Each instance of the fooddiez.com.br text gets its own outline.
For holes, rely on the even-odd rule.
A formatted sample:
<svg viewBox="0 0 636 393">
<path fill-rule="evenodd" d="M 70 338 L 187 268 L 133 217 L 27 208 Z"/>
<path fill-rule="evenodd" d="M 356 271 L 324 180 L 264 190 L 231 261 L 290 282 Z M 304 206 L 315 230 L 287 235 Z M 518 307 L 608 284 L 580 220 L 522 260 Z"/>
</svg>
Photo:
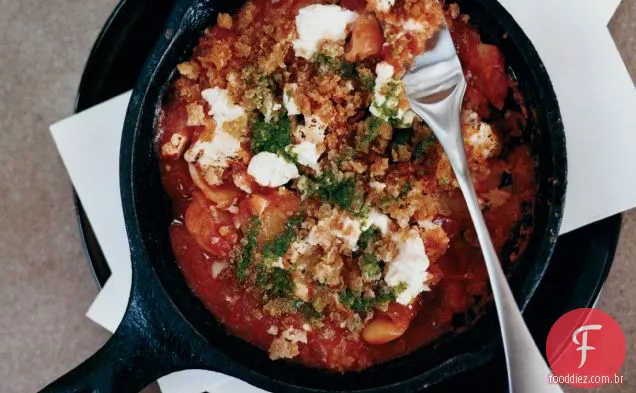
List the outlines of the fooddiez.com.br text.
<svg viewBox="0 0 636 393">
<path fill-rule="evenodd" d="M 563 375 L 559 375 L 549 374 L 548 379 L 550 384 L 624 384 L 624 376 L 616 374 L 614 376 L 600 375 L 581 375 L 573 373 L 571 374 Z"/>
</svg>

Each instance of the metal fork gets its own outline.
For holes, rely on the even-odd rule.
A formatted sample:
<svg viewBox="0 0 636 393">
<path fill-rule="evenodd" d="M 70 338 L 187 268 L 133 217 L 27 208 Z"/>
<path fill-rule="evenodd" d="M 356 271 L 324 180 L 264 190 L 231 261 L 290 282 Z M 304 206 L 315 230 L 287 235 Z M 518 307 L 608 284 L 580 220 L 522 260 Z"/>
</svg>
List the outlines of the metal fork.
<svg viewBox="0 0 636 393">
<path fill-rule="evenodd" d="M 513 393 L 563 393 L 562 389 L 557 385 L 549 384 L 550 370 L 535 343 L 525 323 L 506 279 L 483 217 L 468 167 L 463 141 L 460 119 L 461 107 L 467 84 L 448 28 L 445 23 L 436 40 L 435 46 L 416 58 L 415 65 L 403 78 L 407 95 L 413 111 L 421 117 L 433 131 L 447 155 L 465 199 L 476 230 L 485 261 L 496 305 L 506 358 L 509 390 Z"/>
</svg>

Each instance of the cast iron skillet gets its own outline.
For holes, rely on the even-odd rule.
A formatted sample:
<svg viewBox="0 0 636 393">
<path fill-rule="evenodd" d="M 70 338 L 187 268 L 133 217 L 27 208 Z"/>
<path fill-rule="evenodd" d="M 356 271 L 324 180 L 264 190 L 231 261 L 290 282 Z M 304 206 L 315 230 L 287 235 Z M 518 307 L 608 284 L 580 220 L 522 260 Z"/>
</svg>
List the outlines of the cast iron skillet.
<svg viewBox="0 0 636 393">
<path fill-rule="evenodd" d="M 162 95 L 174 75 L 175 65 L 189 57 L 204 28 L 215 23 L 217 12 L 234 12 L 242 2 L 226 0 L 178 0 L 162 36 L 145 66 L 131 99 L 123 132 L 120 159 L 121 193 L 132 258 L 132 286 L 129 304 L 122 322 L 112 338 L 94 355 L 75 369 L 45 388 L 42 392 L 136 392 L 160 377 L 172 372 L 187 369 L 207 369 L 234 376 L 266 390 L 276 392 L 416 392 L 488 362 L 500 345 L 496 316 L 492 306 L 466 331 L 448 336 L 405 357 L 358 372 L 341 375 L 308 368 L 293 363 L 269 361 L 268 354 L 238 338 L 229 335 L 192 293 L 175 263 L 168 235 L 168 228 L 171 218 L 169 203 L 162 188 L 154 144 L 154 124 Z M 531 43 L 509 14 L 494 0 L 458 0 L 463 12 L 470 14 L 485 40 L 496 44 L 501 48 L 528 106 L 537 114 L 529 130 L 533 153 L 538 163 L 537 177 L 539 188 L 534 214 L 535 229 L 526 252 L 515 264 L 510 281 L 520 307 L 525 308 L 542 278 L 555 245 L 562 214 L 566 182 L 565 136 L 556 98 L 546 71 Z"/>
</svg>

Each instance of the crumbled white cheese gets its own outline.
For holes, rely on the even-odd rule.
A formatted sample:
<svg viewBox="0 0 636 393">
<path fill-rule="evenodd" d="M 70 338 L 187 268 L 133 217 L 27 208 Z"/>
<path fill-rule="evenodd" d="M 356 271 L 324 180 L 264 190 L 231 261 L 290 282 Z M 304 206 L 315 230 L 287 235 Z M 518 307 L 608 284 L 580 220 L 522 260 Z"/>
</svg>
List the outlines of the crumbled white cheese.
<svg viewBox="0 0 636 393">
<path fill-rule="evenodd" d="M 376 0 L 375 5 L 376 10 L 382 12 L 388 12 L 395 3 L 395 0 Z"/>
<path fill-rule="evenodd" d="M 285 86 L 283 90 L 283 104 L 289 116 L 293 116 L 298 115 L 301 113 L 294 98 L 294 93 L 298 86 L 296 83 L 290 83 Z"/>
<path fill-rule="evenodd" d="M 420 293 L 431 289 L 425 283 L 429 276 L 427 270 L 429 266 L 429 260 L 426 254 L 424 244 L 416 229 L 411 229 L 405 238 L 399 239 L 398 254 L 395 259 L 387 264 L 384 280 L 390 287 L 396 287 L 404 285 L 405 289 L 398 295 L 396 301 L 403 305 L 407 305 Z"/>
<path fill-rule="evenodd" d="M 393 80 L 394 71 L 394 67 L 388 62 L 383 61 L 378 63 L 376 67 L 376 78 L 375 83 L 376 89 L 381 86 L 383 86 Z"/>
<path fill-rule="evenodd" d="M 236 157 L 240 149 L 240 140 L 231 135 L 223 130 L 223 125 L 229 121 L 233 121 L 245 116 L 245 112 L 242 107 L 233 104 L 230 99 L 226 90 L 218 88 L 211 88 L 203 91 L 201 95 L 210 105 L 209 115 L 213 116 L 216 123 L 216 128 L 211 140 L 201 139 L 198 140 L 185 152 L 184 157 L 186 161 L 197 166 L 202 172 L 207 182 L 211 185 L 218 185 L 222 183 L 221 175 L 224 169 L 228 167 L 228 161 Z"/>
<path fill-rule="evenodd" d="M 405 22 L 402 24 L 403 28 L 408 31 L 417 32 L 423 31 L 425 30 L 425 26 L 421 23 L 411 18 L 410 18 Z"/>
<path fill-rule="evenodd" d="M 278 335 L 278 327 L 274 325 L 272 325 L 268 328 L 267 333 L 275 336 Z"/>
<path fill-rule="evenodd" d="M 369 182 L 369 184 L 370 188 L 376 192 L 382 192 L 388 186 L 384 183 L 375 181 L 373 181 Z"/>
<path fill-rule="evenodd" d="M 241 147 L 238 139 L 226 132 L 217 130 L 211 140 L 199 139 L 184 153 L 184 159 L 191 164 L 196 164 L 202 171 L 207 182 L 211 185 L 217 185 L 222 184 L 221 175 L 224 169 L 229 166 L 229 161 L 237 156 Z"/>
<path fill-rule="evenodd" d="M 299 173 L 297 168 L 294 164 L 289 162 L 275 153 L 267 152 L 260 152 L 251 159 L 247 170 L 248 174 L 252 176 L 259 185 L 266 187 L 278 187 L 283 185 L 291 180 L 299 177 Z"/>
<path fill-rule="evenodd" d="M 290 148 L 291 152 L 296 155 L 296 160 L 298 164 L 306 166 L 311 168 L 318 172 L 321 170 L 318 164 L 318 161 L 320 157 L 317 146 L 313 143 L 308 141 L 304 141 L 300 143 L 295 145 Z"/>
<path fill-rule="evenodd" d="M 404 92 L 402 81 L 394 78 L 394 67 L 388 62 L 382 61 L 376 65 L 376 78 L 374 88 L 374 97 L 369 110 L 375 116 L 385 120 L 395 119 L 400 123 L 409 109 L 409 106 L 404 106 L 402 96 Z M 414 116 L 409 114 L 410 123 L 412 123 Z"/>
<path fill-rule="evenodd" d="M 373 226 L 377 227 L 383 235 L 386 235 L 388 232 L 390 222 L 390 218 L 386 215 L 374 209 L 372 209 L 369 213 L 368 217 L 364 220 L 364 224 L 362 226 L 362 231 L 365 231 Z"/>
<path fill-rule="evenodd" d="M 214 88 L 206 89 L 201 92 L 201 96 L 207 101 L 210 106 L 209 115 L 213 116 L 216 123 L 216 131 L 223 130 L 223 126 L 225 122 L 234 121 L 245 115 L 245 111 L 241 106 L 233 104 L 228 94 L 227 90 L 216 87 Z"/>
<path fill-rule="evenodd" d="M 497 145 L 497 140 L 490 125 L 480 121 L 479 127 L 469 131 L 467 141 L 472 148 L 474 155 L 478 155 L 485 159 L 491 157 L 496 149 Z"/>
<path fill-rule="evenodd" d="M 293 41 L 293 46 L 297 57 L 303 57 L 309 60 L 315 54 L 321 41 L 325 40 L 338 41 L 345 40 L 347 33 L 347 26 L 359 18 L 357 13 L 335 5 L 314 4 L 301 8 L 296 17 L 296 27 L 299 39 Z"/>
</svg>

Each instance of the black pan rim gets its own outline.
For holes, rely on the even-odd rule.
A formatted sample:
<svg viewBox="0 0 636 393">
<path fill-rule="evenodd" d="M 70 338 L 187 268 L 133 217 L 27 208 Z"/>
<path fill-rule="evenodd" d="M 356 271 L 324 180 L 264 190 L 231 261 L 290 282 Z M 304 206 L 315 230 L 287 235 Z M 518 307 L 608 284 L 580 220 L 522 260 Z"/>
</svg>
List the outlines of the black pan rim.
<svg viewBox="0 0 636 393">
<path fill-rule="evenodd" d="M 121 148 L 120 174 L 123 205 L 132 249 L 141 258 L 160 258 L 162 247 L 158 246 L 156 235 L 142 235 L 146 229 L 152 233 L 152 222 L 156 224 L 156 213 L 149 213 L 148 208 L 135 202 L 143 200 L 140 185 L 155 187 L 147 178 L 148 170 L 153 171 L 144 160 L 156 161 L 154 149 L 140 147 L 139 141 L 148 141 L 147 137 L 140 136 L 140 130 L 153 129 L 161 93 L 174 73 L 174 66 L 185 58 L 185 54 L 199 37 L 202 30 L 201 23 L 210 24 L 210 20 L 205 21 L 204 11 L 219 9 L 226 10 L 236 8 L 237 3 L 203 1 L 197 2 L 176 3 L 185 17 L 174 20 L 166 32 L 166 38 L 154 51 L 146 65 L 132 98 L 128 111 Z M 550 174 L 557 181 L 546 184 L 548 194 L 547 199 L 546 234 L 534 235 L 538 242 L 539 258 L 533 258 L 532 271 L 524 281 L 521 302 L 522 309 L 536 288 L 538 280 L 547 268 L 559 228 L 565 194 L 566 176 L 565 137 L 556 99 L 550 80 L 532 44 L 507 12 L 496 1 L 482 0 L 482 7 L 492 15 L 494 6 L 499 6 L 496 16 L 505 20 L 499 22 L 507 35 L 523 41 L 523 46 L 516 42 L 515 47 L 523 49 L 522 56 L 538 94 L 536 106 L 544 118 L 539 119 L 549 134 L 550 151 L 543 153 L 545 157 L 552 157 L 549 162 Z M 400 389 L 431 384 L 422 379 L 425 375 L 432 380 L 444 379 L 451 373 L 464 370 L 488 359 L 493 353 L 493 344 L 473 348 L 464 340 L 459 350 L 446 361 L 435 360 L 436 366 L 423 373 L 410 366 L 404 369 L 420 350 L 401 359 L 371 368 L 368 372 L 394 370 L 399 363 L 401 370 L 409 370 L 385 377 L 386 382 L 360 383 L 365 372 L 355 374 L 356 382 L 352 383 L 352 374 L 329 378 L 330 382 L 314 378 L 317 389 L 322 389 L 326 387 L 349 389 Z M 300 374 L 315 375 L 292 365 L 258 365 L 244 356 L 233 371 L 233 375 L 259 386 L 275 386 L 287 389 L 313 389 Z M 238 341 L 227 338 L 225 344 L 233 346 L 231 350 L 216 340 L 214 345 L 235 359 L 242 346 Z M 163 283 L 165 292 L 175 291 L 174 280 L 169 284 Z M 134 176 L 142 167 L 146 171 L 142 177 Z M 158 278 L 166 279 L 165 273 L 155 270 Z M 268 375 L 264 381 L 260 370 L 267 370 Z M 185 307 L 182 302 L 179 310 L 187 310 L 190 306 Z M 534 61 L 529 63 L 528 57 L 532 57 Z M 164 62 L 172 64 L 169 68 Z M 152 264 L 155 269 L 160 265 Z"/>
</svg>

